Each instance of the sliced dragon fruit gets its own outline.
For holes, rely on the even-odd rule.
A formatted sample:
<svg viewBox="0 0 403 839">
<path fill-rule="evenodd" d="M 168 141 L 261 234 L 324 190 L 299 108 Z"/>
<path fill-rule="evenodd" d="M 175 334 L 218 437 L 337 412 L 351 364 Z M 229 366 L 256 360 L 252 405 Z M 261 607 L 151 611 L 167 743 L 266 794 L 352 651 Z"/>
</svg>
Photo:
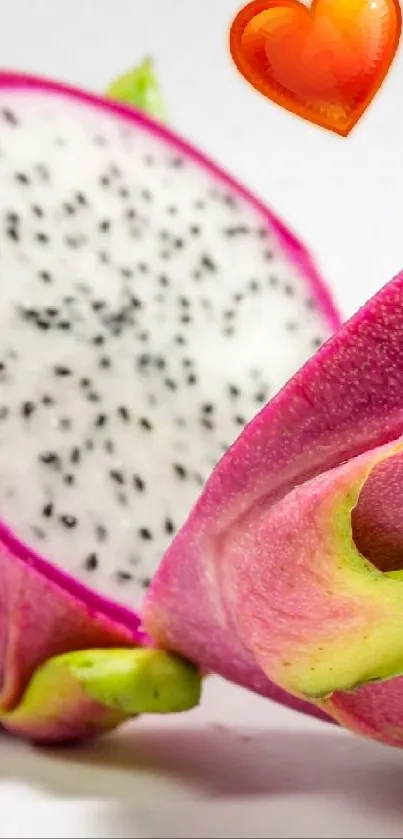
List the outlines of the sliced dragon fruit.
<svg viewBox="0 0 403 839">
<path fill-rule="evenodd" d="M 213 466 L 256 410 L 311 355 L 340 321 L 307 253 L 271 213 L 217 167 L 169 131 L 129 107 L 45 80 L 2 72 L 0 76 L 0 511 L 0 713 L 14 711 L 36 669 L 54 656 L 88 648 L 121 647 L 145 642 L 136 613 L 159 559 L 190 510 Z"/>
<path fill-rule="evenodd" d="M 275 690 L 272 683 L 320 709 L 353 730 L 394 745 L 403 746 L 403 276 L 402 272 L 346 323 L 259 414 L 224 457 L 206 485 L 205 491 L 165 556 L 146 600 L 144 626 L 163 645 L 184 654 L 202 666 L 268 695 Z"/>
</svg>

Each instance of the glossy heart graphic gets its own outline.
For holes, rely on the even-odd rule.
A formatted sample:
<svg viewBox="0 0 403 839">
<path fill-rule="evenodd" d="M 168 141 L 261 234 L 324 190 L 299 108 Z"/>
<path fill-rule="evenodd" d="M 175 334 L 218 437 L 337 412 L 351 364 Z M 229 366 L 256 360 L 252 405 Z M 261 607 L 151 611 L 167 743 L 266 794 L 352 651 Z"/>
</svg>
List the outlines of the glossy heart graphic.
<svg viewBox="0 0 403 839">
<path fill-rule="evenodd" d="M 268 98 L 292 113 L 343 136 L 347 136 L 368 107 L 386 77 L 398 46 L 401 30 L 401 11 L 397 0 L 314 0 L 309 8 L 296 0 L 254 0 L 237 13 L 230 30 L 230 51 L 236 66 L 249 83 Z"/>
</svg>

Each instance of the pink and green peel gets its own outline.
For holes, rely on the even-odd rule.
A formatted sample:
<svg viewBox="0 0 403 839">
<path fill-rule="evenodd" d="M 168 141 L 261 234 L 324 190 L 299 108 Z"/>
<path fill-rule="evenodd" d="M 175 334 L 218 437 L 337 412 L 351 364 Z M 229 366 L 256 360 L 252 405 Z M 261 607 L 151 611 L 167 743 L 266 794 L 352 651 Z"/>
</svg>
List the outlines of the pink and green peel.
<svg viewBox="0 0 403 839">
<path fill-rule="evenodd" d="M 399 572 L 402 566 L 403 518 L 401 435 L 403 430 L 403 274 L 399 274 L 350 320 L 251 422 L 216 468 L 195 508 L 165 556 L 152 585 L 145 608 L 144 626 L 161 644 L 238 683 L 277 699 L 279 689 L 291 692 L 279 696 L 292 707 L 309 697 L 312 708 L 363 734 L 394 744 L 403 743 L 403 584 Z"/>
</svg>

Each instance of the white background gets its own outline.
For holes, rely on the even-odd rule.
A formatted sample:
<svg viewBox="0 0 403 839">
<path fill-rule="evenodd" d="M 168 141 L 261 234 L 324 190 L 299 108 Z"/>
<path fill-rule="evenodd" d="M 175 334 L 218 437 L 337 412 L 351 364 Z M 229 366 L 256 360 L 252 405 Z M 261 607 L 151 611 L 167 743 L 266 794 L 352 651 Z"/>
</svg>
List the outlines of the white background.
<svg viewBox="0 0 403 839">
<path fill-rule="evenodd" d="M 376 100 L 349 139 L 340 138 L 288 115 L 258 95 L 237 75 L 227 52 L 227 30 L 238 4 L 232 0 L 0 0 L 0 63 L 5 67 L 41 73 L 101 91 L 115 75 L 150 53 L 154 58 L 164 89 L 171 123 L 245 182 L 285 219 L 313 250 L 345 313 L 349 314 L 403 266 L 403 50 Z M 203 708 L 175 720 L 143 722 L 93 745 L 74 751 L 41 752 L 4 738 L 0 742 L 0 837 L 275 837 L 403 837 L 403 753 L 369 743 L 274 706 L 263 700 L 214 680 L 208 685 Z"/>
</svg>

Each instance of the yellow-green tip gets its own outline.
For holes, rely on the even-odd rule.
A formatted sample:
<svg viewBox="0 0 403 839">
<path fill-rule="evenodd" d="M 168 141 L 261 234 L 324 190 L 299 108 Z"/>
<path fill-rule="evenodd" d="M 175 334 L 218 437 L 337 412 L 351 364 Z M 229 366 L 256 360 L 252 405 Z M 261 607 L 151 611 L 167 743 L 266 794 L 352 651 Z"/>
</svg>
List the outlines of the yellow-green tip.
<svg viewBox="0 0 403 839">
<path fill-rule="evenodd" d="M 13 709 L 0 714 L 0 723 L 7 729 L 33 740 L 50 742 L 82 739 L 114 728 L 127 720 L 140 714 L 163 714 L 176 713 L 189 710 L 199 703 L 201 694 L 201 676 L 193 665 L 178 657 L 162 650 L 142 648 L 79 650 L 54 657 L 40 666 L 33 675 L 18 705 Z"/>
<path fill-rule="evenodd" d="M 148 56 L 141 64 L 116 78 L 109 86 L 106 91 L 107 96 L 118 101 L 134 106 L 142 110 L 161 121 L 165 121 L 166 115 L 163 99 L 161 92 L 159 83 L 154 72 L 153 62 Z"/>
<path fill-rule="evenodd" d="M 120 649 L 96 650 L 72 653 L 60 658 L 80 683 L 87 694 L 93 699 L 108 707 L 122 711 L 130 715 L 149 713 L 163 714 L 189 710 L 199 703 L 201 691 L 201 677 L 196 668 L 185 660 L 161 650 L 142 648 Z"/>
</svg>

